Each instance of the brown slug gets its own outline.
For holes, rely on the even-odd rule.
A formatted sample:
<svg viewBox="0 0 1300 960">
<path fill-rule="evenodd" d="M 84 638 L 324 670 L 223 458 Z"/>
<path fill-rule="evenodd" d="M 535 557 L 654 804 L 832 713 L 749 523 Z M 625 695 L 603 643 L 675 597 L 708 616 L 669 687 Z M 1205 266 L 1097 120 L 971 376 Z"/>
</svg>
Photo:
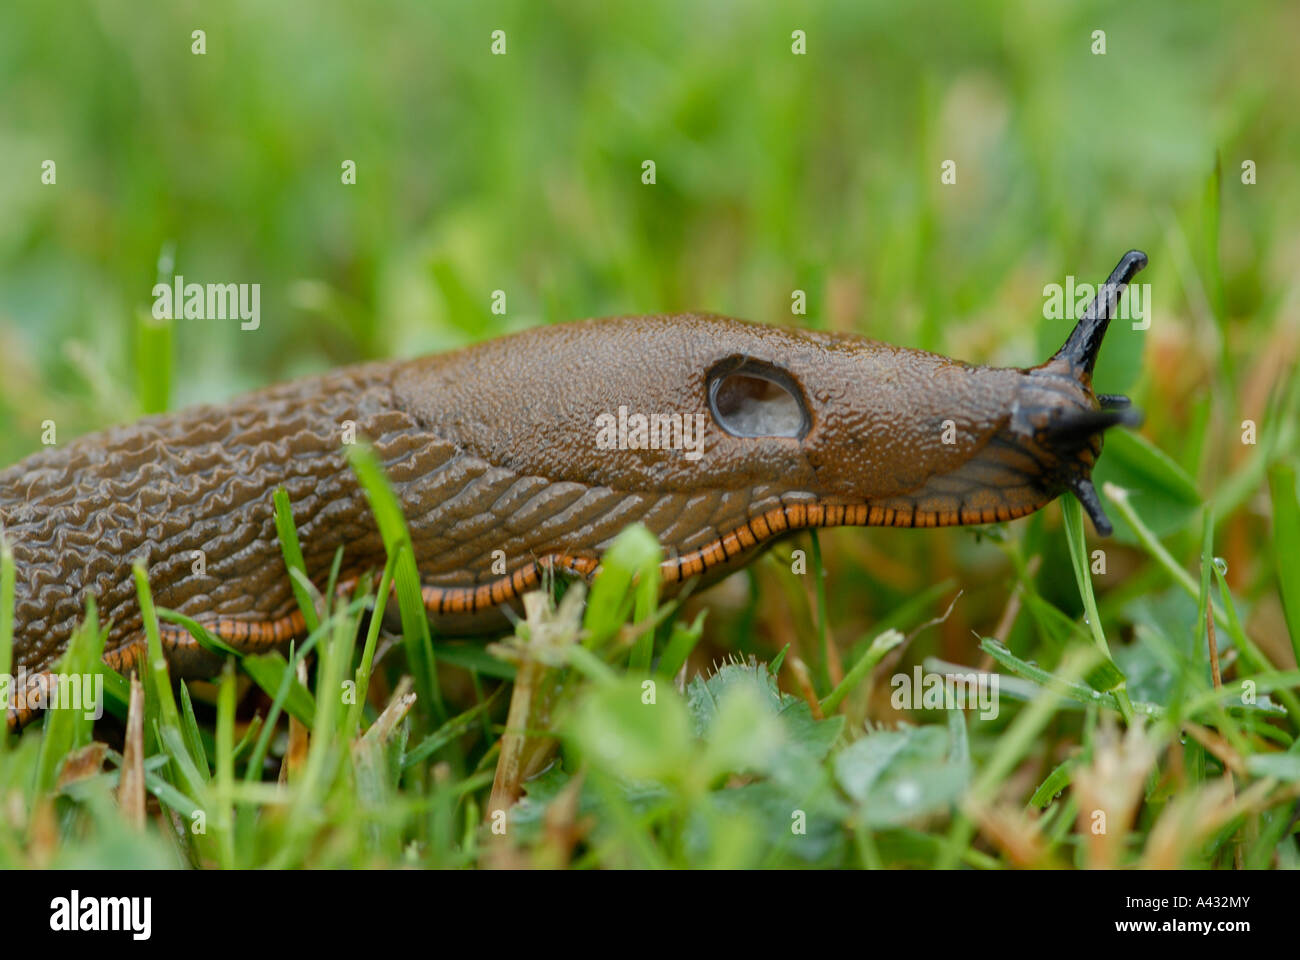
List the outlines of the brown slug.
<svg viewBox="0 0 1300 960">
<path fill-rule="evenodd" d="M 276 536 L 272 492 L 283 485 L 290 496 L 309 575 L 323 585 L 338 547 L 343 546 L 345 577 L 381 568 L 385 550 L 366 500 L 341 450 L 349 430 L 370 440 L 406 513 L 430 618 L 444 632 L 482 631 L 505 623 L 502 608 L 538 585 L 549 567 L 589 576 L 611 539 L 628 524 L 643 522 L 663 543 L 666 592 L 699 575 L 708 582 L 747 563 L 781 535 L 806 527 L 848 525 L 936 526 L 1007 521 L 1033 512 L 1067 489 L 1076 493 L 1101 534 L 1110 529 L 1089 479 L 1108 426 L 1136 421 L 1125 398 L 1093 395 L 1093 365 L 1120 293 L 1147 258 L 1132 250 L 1121 261 L 1060 350 L 1043 365 L 1028 369 L 982 367 L 850 335 L 784 329 L 708 315 L 625 317 L 538 328 L 443 355 L 354 367 L 264 390 L 223 405 L 198 407 L 109 429 L 40 453 L 0 472 L 0 526 L 16 559 L 15 667 L 33 673 L 54 670 L 92 594 L 110 628 L 104 660 L 124 672 L 143 654 L 145 638 L 130 565 L 144 557 L 157 604 L 189 615 L 237 648 L 252 652 L 282 645 L 304 633 Z M 178 627 L 163 624 L 164 644 L 174 675 L 210 673 L 220 662 Z M 11 724 L 31 718 L 11 710 Z"/>
</svg>

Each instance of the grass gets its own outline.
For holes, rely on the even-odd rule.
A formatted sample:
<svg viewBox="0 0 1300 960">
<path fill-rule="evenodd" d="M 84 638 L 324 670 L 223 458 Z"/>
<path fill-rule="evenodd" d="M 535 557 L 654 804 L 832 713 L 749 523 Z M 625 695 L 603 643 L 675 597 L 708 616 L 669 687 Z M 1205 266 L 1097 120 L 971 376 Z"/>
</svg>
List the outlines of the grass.
<svg viewBox="0 0 1300 960">
<path fill-rule="evenodd" d="M 0 464 L 39 450 L 48 421 L 62 442 L 92 429 L 350 362 L 439 350 L 531 325 L 603 314 L 695 309 L 872 335 L 982 363 L 1029 365 L 1063 341 L 1064 325 L 1042 318 L 1042 286 L 1068 274 L 1097 283 L 1124 249 L 1146 249 L 1155 307 L 1150 330 L 1114 323 L 1097 370 L 1097 390 L 1129 393 L 1147 417 L 1140 431 L 1110 434 L 1095 478 L 1117 534 L 1092 539 L 1071 500 L 1011 525 L 973 530 L 840 530 L 790 539 L 727 585 L 661 606 L 653 594 L 654 539 L 629 530 L 590 587 L 556 582 L 509 637 L 490 645 L 429 634 L 402 517 L 365 447 L 350 448 L 389 552 L 370 589 L 397 596 L 400 626 L 390 638 L 368 614 L 375 592 L 346 596 L 304 582 L 290 502 L 277 500 L 277 528 L 310 635 L 289 652 L 237 658 L 213 681 L 173 684 L 156 666 L 157 621 L 147 616 L 152 651 L 139 690 L 97 664 L 105 629 L 89 610 L 66 666 L 103 674 L 110 721 L 98 728 L 66 711 L 0 743 L 0 866 L 349 866 L 1133 866 L 1296 867 L 1300 775 L 1300 609 L 1295 256 L 1300 193 L 1288 172 L 1300 147 L 1289 4 L 1254 3 L 1247 14 L 1164 1 L 1122 10 L 1102 1 L 1034 10 L 990 1 L 953 5 L 936 31 L 932 12 L 885 4 L 665 4 L 662 9 L 392 3 L 377 17 L 331 1 L 289 21 L 247 4 L 212 12 L 156 11 L 146 25 L 124 5 L 73 3 L 56 31 L 39 3 L 0 10 L 0 135 L 5 139 L 0 263 Z M 262 283 L 260 330 L 150 317 L 150 287 L 178 273 L 197 280 Z M 914 669 L 998 675 L 1000 712 L 896 709 L 893 681 Z M 12 663 L 12 560 L 0 540 L 0 668 Z M 168 610 L 158 612 L 219 652 L 221 642 Z M 491 29 L 508 32 L 507 57 L 486 54 Z M 789 54 L 794 28 L 808 31 L 808 56 Z M 190 54 L 190 31 L 202 27 L 209 53 Z M 342 160 L 357 160 L 356 186 L 339 182 Z M 943 160 L 957 161 L 957 185 L 939 184 Z M 791 316 L 792 290 L 807 292 L 808 314 Z M 1096 28 L 1107 29 L 1107 55 L 1088 52 Z M 657 161 L 657 185 L 639 182 L 646 158 Z M 38 179 L 47 158 L 58 162 L 56 185 Z"/>
</svg>

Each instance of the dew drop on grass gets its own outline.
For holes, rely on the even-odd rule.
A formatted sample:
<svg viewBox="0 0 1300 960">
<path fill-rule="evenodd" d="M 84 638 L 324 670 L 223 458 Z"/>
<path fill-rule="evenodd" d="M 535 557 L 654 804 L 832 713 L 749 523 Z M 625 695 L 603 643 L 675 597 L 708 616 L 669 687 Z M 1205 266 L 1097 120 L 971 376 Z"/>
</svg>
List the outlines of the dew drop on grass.
<svg viewBox="0 0 1300 960">
<path fill-rule="evenodd" d="M 899 781 L 894 790 L 895 795 L 895 799 L 901 806 L 908 807 L 915 806 L 920 799 L 921 793 L 919 786 L 913 781 L 909 780 Z"/>
<path fill-rule="evenodd" d="M 1226 576 L 1228 569 L 1227 561 L 1221 557 L 1214 557 L 1213 562 L 1216 569 L 1220 575 Z"/>
</svg>

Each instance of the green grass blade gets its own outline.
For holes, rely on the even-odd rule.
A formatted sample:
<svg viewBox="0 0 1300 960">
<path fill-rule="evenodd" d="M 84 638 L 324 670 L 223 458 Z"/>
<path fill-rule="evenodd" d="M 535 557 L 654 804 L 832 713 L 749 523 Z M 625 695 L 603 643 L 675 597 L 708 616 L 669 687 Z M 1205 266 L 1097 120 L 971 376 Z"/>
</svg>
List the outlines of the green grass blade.
<svg viewBox="0 0 1300 960">
<path fill-rule="evenodd" d="M 93 719 L 86 717 L 83 709 L 76 709 L 75 705 L 63 704 L 57 709 L 44 710 L 45 723 L 35 775 L 35 788 L 40 794 L 54 790 L 64 758 L 72 751 L 91 742 Z M 78 682 L 80 677 L 95 673 L 93 666 L 102 652 L 104 635 L 100 630 L 96 606 L 92 598 L 88 603 L 85 619 L 74 631 L 66 651 L 52 675 L 55 683 L 62 685 Z"/>
<path fill-rule="evenodd" d="M 356 687 L 356 698 L 350 713 L 349 732 L 353 734 L 360 729 L 361 717 L 367 700 L 375 652 L 384 612 L 392 587 L 394 563 L 391 557 L 384 568 L 373 604 L 360 664 L 358 666 L 355 677 Z"/>
<path fill-rule="evenodd" d="M 229 869 L 235 866 L 234 830 L 233 815 L 235 746 L 234 741 L 234 720 L 236 701 L 235 661 L 230 657 L 225 662 L 219 683 L 217 711 L 214 789 L 216 810 L 214 816 L 221 867 Z"/>
<path fill-rule="evenodd" d="M 315 699 L 310 691 L 297 680 L 292 666 L 277 650 L 266 653 L 245 657 L 241 663 L 245 671 L 268 696 L 275 697 L 288 676 L 288 692 L 284 701 L 284 710 L 311 729 L 316 712 Z"/>
<path fill-rule="evenodd" d="M 827 618 L 827 609 L 825 579 L 825 570 L 818 532 L 814 527 L 809 529 L 812 557 L 812 570 L 814 578 L 814 589 L 818 656 L 816 668 L 817 683 L 821 690 L 830 690 L 829 658 L 830 633 Z"/>
<path fill-rule="evenodd" d="M 225 656 L 243 657 L 244 652 L 228 644 L 201 624 L 193 619 L 175 611 L 164 608 L 157 608 L 157 614 L 160 619 L 183 626 L 200 645 L 212 652 Z"/>
<path fill-rule="evenodd" d="M 506 687 L 500 686 L 487 699 L 460 714 L 448 720 L 402 757 L 401 764 L 404 768 L 413 766 L 426 760 L 449 743 L 461 736 L 474 726 L 476 718 L 491 708 Z"/>
<path fill-rule="evenodd" d="M 598 650 L 621 630 L 636 604 L 638 612 L 646 612 L 649 584 L 653 583 L 657 594 L 659 578 L 658 566 L 662 558 L 662 549 L 653 534 L 642 525 L 637 524 L 627 528 L 618 535 L 602 558 L 599 570 L 592 584 L 584 616 L 585 646 Z M 644 646 L 639 646 L 637 660 L 643 665 L 637 669 L 648 669 L 650 659 L 644 656 Z"/>
<path fill-rule="evenodd" d="M 845 699 L 889 652 L 904 642 L 905 638 L 899 631 L 891 629 L 882 633 L 875 638 L 861 657 L 857 660 L 834 690 L 821 700 L 821 706 L 825 714 L 833 713 Z"/>
<path fill-rule="evenodd" d="M 178 683 L 181 696 L 182 731 L 189 752 L 201 772 L 206 775 L 209 768 L 209 760 L 195 714 L 188 686 L 183 680 Z"/>
<path fill-rule="evenodd" d="M 153 699 L 157 707 L 163 726 L 179 734 L 181 730 L 179 714 L 173 694 L 166 660 L 162 647 L 160 630 L 146 571 L 142 562 L 137 559 L 133 564 L 133 573 L 142 617 L 146 633 L 148 663 L 143 665 L 142 673 L 145 680 L 146 698 Z"/>
<path fill-rule="evenodd" d="M 403 640 L 419 699 L 441 723 L 447 718 L 437 678 L 437 666 L 412 543 L 399 502 L 394 494 L 372 449 L 362 442 L 348 447 L 348 458 L 367 497 L 390 559 L 394 565 L 399 607 L 403 629 Z"/>
<path fill-rule="evenodd" d="M 0 527 L 0 677 L 7 678 L 12 675 L 15 602 L 15 565 L 13 553 L 2 527 Z M 7 713 L 10 696 L 9 683 L 5 682 L 0 688 L 0 756 L 7 748 Z"/>
<path fill-rule="evenodd" d="M 284 487 L 277 487 L 274 492 L 275 523 L 283 557 L 290 576 L 292 590 L 302 612 L 308 633 L 314 632 L 320 624 L 314 599 L 306 585 L 309 581 L 288 494 Z"/>
<path fill-rule="evenodd" d="M 688 626 L 676 621 L 660 659 L 657 672 L 660 676 L 670 679 L 675 678 L 687 661 L 690 655 L 701 639 L 707 610 L 701 610 L 692 623 Z"/>
<path fill-rule="evenodd" d="M 1300 663 L 1300 564 L 1296 562 L 1300 555 L 1300 502 L 1297 498 L 1296 471 L 1290 464 L 1276 464 L 1268 473 L 1273 512 L 1273 551 L 1282 602 L 1293 651 Z"/>
<path fill-rule="evenodd" d="M 142 412 L 146 414 L 162 413 L 169 408 L 172 386 L 174 324 L 172 320 L 155 318 L 149 310 L 137 313 L 135 353 L 137 380 L 137 401 Z"/>
</svg>

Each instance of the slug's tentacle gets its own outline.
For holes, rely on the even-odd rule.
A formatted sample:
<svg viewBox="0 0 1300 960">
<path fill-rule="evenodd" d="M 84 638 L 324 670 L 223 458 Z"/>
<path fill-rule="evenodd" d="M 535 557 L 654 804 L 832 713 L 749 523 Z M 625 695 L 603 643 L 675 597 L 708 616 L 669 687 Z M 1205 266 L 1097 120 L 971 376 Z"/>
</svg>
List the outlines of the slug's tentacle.
<svg viewBox="0 0 1300 960">
<path fill-rule="evenodd" d="M 1080 502 L 1084 510 L 1089 516 L 1098 533 L 1104 536 L 1109 536 L 1113 532 L 1113 528 L 1102 507 L 1096 491 L 1089 477 L 1081 475 L 1074 475 L 1070 481 L 1070 490 Z"/>
<path fill-rule="evenodd" d="M 1065 361 L 1090 378 L 1094 368 L 1100 347 L 1121 295 L 1134 276 L 1148 264 L 1148 258 L 1142 251 L 1129 250 L 1120 260 L 1062 347 L 1050 362 Z"/>
<path fill-rule="evenodd" d="M 1052 441 L 1061 446 L 1081 442 L 1092 436 L 1117 425 L 1136 426 L 1141 423 L 1141 416 L 1139 412 L 1130 407 L 1114 409 L 1082 410 L 1071 411 L 1063 415 L 1049 428 Z"/>
</svg>

